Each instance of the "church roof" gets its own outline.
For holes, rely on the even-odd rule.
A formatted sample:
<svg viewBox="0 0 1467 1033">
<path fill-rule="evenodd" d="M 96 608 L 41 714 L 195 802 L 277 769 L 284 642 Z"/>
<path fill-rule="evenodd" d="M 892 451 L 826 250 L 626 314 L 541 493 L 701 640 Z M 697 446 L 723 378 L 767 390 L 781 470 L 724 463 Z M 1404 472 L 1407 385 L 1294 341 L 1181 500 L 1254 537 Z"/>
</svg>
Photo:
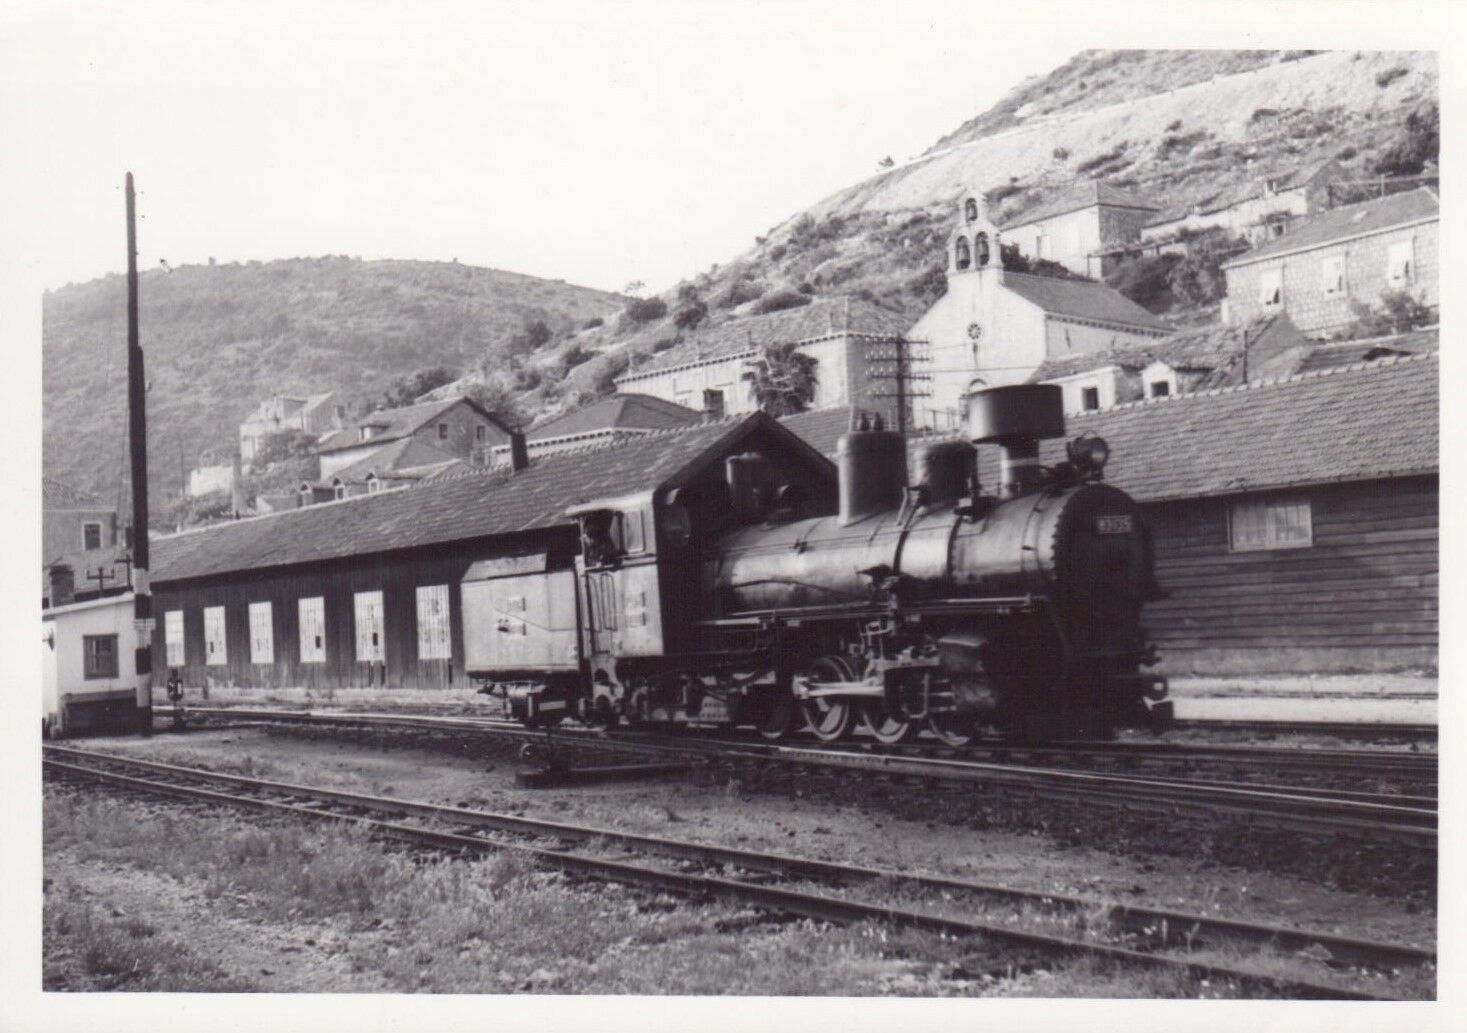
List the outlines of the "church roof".
<svg viewBox="0 0 1467 1033">
<path fill-rule="evenodd" d="M 1002 281 L 1004 287 L 1037 305 L 1048 314 L 1075 319 L 1118 324 L 1160 331 L 1170 330 L 1167 324 L 1137 304 L 1107 285 L 1089 281 L 1065 279 L 1023 273 L 1005 272 Z"/>
<path fill-rule="evenodd" d="M 902 335 L 912 324 L 906 316 L 861 299 L 849 296 L 817 298 L 808 305 L 760 315 L 747 316 L 690 333 L 671 349 L 655 357 L 650 365 L 638 368 L 618 379 L 619 384 L 656 372 L 711 359 L 730 356 L 772 345 L 813 340 L 848 334 L 859 334 L 888 337 Z"/>
</svg>

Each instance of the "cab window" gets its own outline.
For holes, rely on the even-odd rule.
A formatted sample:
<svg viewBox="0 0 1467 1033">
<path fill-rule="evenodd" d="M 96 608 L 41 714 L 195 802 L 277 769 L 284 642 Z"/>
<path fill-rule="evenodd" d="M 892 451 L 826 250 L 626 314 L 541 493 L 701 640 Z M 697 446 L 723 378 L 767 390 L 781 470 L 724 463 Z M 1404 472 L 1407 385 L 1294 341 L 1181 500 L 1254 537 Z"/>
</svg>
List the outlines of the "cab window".
<svg viewBox="0 0 1467 1033">
<path fill-rule="evenodd" d="M 615 565 L 625 553 L 625 546 L 621 514 L 610 510 L 597 510 L 584 514 L 581 518 L 581 545 L 586 567 L 601 567 Z"/>
</svg>

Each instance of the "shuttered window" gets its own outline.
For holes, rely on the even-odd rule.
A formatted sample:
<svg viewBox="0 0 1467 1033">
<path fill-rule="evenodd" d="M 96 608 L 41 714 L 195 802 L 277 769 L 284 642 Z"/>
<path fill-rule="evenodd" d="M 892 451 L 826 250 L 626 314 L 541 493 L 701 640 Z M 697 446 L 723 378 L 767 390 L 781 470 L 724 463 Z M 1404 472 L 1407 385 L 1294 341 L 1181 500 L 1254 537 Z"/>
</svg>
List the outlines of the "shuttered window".
<svg viewBox="0 0 1467 1033">
<path fill-rule="evenodd" d="M 298 600 L 298 614 L 300 645 L 300 659 L 302 663 L 326 662 L 325 640 L 324 601 L 323 597 L 308 597 Z"/>
<path fill-rule="evenodd" d="M 83 636 L 84 658 L 84 678 L 89 679 L 115 678 L 119 676 L 119 636 L 115 634 Z"/>
<path fill-rule="evenodd" d="M 384 646 L 383 593 L 379 590 L 354 593 L 356 644 L 356 659 L 363 662 L 380 662 L 384 660 Z"/>
<path fill-rule="evenodd" d="M 223 666 L 227 664 L 227 643 L 225 609 L 221 606 L 204 608 L 205 658 L 206 666 Z"/>
<path fill-rule="evenodd" d="M 1262 306 L 1269 307 L 1280 305 L 1282 298 L 1282 270 L 1276 268 L 1263 271 L 1260 277 L 1259 301 Z"/>
<path fill-rule="evenodd" d="M 447 659 L 451 657 L 448 585 L 435 585 L 431 586 L 419 586 L 416 591 L 418 651 L 419 659 Z"/>
<path fill-rule="evenodd" d="M 1404 285 L 1413 282 L 1414 272 L 1414 243 L 1411 239 L 1389 244 L 1388 252 L 1387 273 L 1389 282 L 1395 285 Z"/>
<path fill-rule="evenodd" d="M 248 610 L 251 641 L 251 663 L 256 664 L 274 664 L 272 607 L 270 601 L 250 603 Z"/>
<path fill-rule="evenodd" d="M 1345 288 L 1345 259 L 1342 255 L 1325 258 L 1321 265 L 1322 289 L 1327 296 L 1342 293 Z"/>
<path fill-rule="evenodd" d="M 1234 503 L 1230 511 L 1230 529 L 1231 547 L 1233 551 L 1254 551 L 1308 547 L 1312 545 L 1312 514 L 1309 499 L 1279 499 L 1247 500 Z"/>
<path fill-rule="evenodd" d="M 166 665 L 171 668 L 181 667 L 185 665 L 184 613 L 180 609 L 165 612 L 164 620 Z"/>
</svg>

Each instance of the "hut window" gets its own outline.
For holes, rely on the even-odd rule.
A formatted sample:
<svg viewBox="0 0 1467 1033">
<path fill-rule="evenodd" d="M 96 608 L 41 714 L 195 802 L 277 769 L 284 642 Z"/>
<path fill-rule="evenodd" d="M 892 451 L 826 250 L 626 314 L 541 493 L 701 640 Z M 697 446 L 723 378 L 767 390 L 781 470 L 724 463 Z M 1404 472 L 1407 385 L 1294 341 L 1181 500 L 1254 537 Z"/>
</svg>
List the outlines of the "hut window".
<svg viewBox="0 0 1467 1033">
<path fill-rule="evenodd" d="M 88 550 L 93 550 L 101 548 L 102 542 L 102 524 L 98 522 L 85 522 L 83 526 L 83 549 Z"/>
<path fill-rule="evenodd" d="M 183 610 L 172 610 L 165 613 L 164 623 L 166 663 L 170 668 L 182 667 L 186 664 Z"/>
<path fill-rule="evenodd" d="M 1275 268 L 1263 272 L 1260 279 L 1259 302 L 1264 308 L 1275 307 L 1281 304 L 1282 290 L 1282 269 Z"/>
<path fill-rule="evenodd" d="M 354 593 L 356 643 L 356 659 L 362 662 L 382 662 L 384 658 L 384 621 L 383 592 L 379 590 Z"/>
<path fill-rule="evenodd" d="M 118 634 L 83 636 L 84 660 L 84 678 L 89 679 L 118 678 Z"/>
<path fill-rule="evenodd" d="M 324 663 L 326 659 L 324 640 L 324 597 L 309 597 L 298 600 L 299 633 L 300 637 L 300 659 L 302 663 Z"/>
<path fill-rule="evenodd" d="M 1169 381 L 1163 380 L 1151 382 L 1150 389 L 1150 396 L 1153 398 L 1161 398 L 1170 396 L 1171 392 L 1171 386 Z"/>
<path fill-rule="evenodd" d="M 1393 284 L 1410 284 L 1413 279 L 1414 249 L 1412 240 L 1405 240 L 1390 244 L 1388 251 L 1388 279 Z"/>
<path fill-rule="evenodd" d="M 249 603 L 248 611 L 250 630 L 251 652 L 251 662 L 255 664 L 274 664 L 272 607 L 270 601 Z"/>
<path fill-rule="evenodd" d="M 418 654 L 419 660 L 440 659 L 449 659 L 451 655 L 449 620 L 449 598 L 447 585 L 418 586 L 416 590 Z"/>
<path fill-rule="evenodd" d="M 965 237 L 958 237 L 955 246 L 955 267 L 959 270 L 965 270 L 969 268 L 971 264 L 971 253 L 969 245 Z"/>
<path fill-rule="evenodd" d="M 368 477 L 366 482 L 368 493 L 376 493 L 381 490 L 381 486 L 379 478 L 374 474 Z"/>
<path fill-rule="evenodd" d="M 204 608 L 204 623 L 206 666 L 227 666 L 227 642 L 225 608 L 221 606 Z"/>
<path fill-rule="evenodd" d="M 1085 411 L 1091 411 L 1100 409 L 1099 387 L 1085 387 L 1081 389 L 1081 408 Z"/>
<path fill-rule="evenodd" d="M 1237 552 L 1311 547 L 1312 543 L 1312 511 L 1309 499 L 1290 498 L 1286 499 L 1250 499 L 1232 503 L 1229 516 L 1231 550 Z"/>
</svg>

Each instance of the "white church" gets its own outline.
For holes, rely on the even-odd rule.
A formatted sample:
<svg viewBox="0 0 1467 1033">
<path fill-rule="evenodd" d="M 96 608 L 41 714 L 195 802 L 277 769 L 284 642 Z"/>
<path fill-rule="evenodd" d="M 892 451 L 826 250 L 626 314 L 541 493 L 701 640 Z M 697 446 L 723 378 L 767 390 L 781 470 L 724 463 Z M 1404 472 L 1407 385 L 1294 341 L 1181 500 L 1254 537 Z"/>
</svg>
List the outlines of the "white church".
<svg viewBox="0 0 1467 1033">
<path fill-rule="evenodd" d="M 956 224 L 947 242 L 947 292 L 908 330 L 907 339 L 918 342 L 928 361 L 913 368 L 931 377 L 923 386 L 928 395 L 916 400 L 914 415 L 917 425 L 945 432 L 961 424 L 962 398 L 973 388 L 1022 383 L 1046 360 L 1157 339 L 1172 333 L 1171 328 L 1140 306 L 1104 284 L 1005 271 L 1002 267 L 1000 230 L 988 217 L 984 197 L 977 192 L 961 200 Z"/>
</svg>

